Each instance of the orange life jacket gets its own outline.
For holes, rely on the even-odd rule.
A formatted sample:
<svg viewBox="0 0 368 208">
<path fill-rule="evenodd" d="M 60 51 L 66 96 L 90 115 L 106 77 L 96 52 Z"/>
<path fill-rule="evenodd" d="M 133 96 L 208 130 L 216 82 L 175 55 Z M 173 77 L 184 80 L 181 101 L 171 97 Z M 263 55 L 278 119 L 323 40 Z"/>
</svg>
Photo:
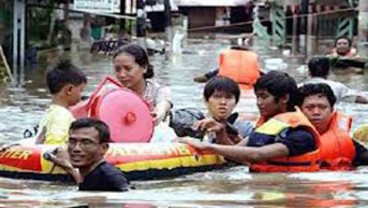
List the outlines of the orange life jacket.
<svg viewBox="0 0 368 208">
<path fill-rule="evenodd" d="M 333 170 L 347 170 L 352 169 L 352 162 L 355 156 L 355 149 L 352 138 L 348 135 L 351 127 L 352 119 L 351 117 L 345 116 L 339 113 L 335 112 L 332 117 L 330 123 L 328 131 L 321 135 L 321 157 L 323 162 L 321 167 Z"/>
<path fill-rule="evenodd" d="M 316 143 L 317 149 L 299 156 L 293 156 L 281 158 L 273 159 L 266 162 L 256 163 L 250 165 L 250 170 L 256 172 L 307 172 L 318 171 L 320 168 L 320 141 L 319 136 L 313 125 L 309 121 L 301 111 L 297 111 L 295 112 L 290 112 L 279 114 L 265 122 L 264 123 L 262 119 L 258 121 L 257 126 L 259 126 L 255 131 L 257 132 L 276 136 L 288 128 L 294 128 L 303 126 L 313 134 Z M 268 134 L 267 132 L 269 127 L 272 128 Z"/>
<path fill-rule="evenodd" d="M 250 51 L 240 50 L 229 49 L 221 53 L 219 59 L 219 73 L 218 75 L 227 77 L 232 79 L 238 83 L 241 89 L 252 89 L 253 85 L 260 76 L 260 68 L 258 62 L 258 55 L 254 52 Z"/>
<path fill-rule="evenodd" d="M 357 50 L 355 48 L 351 48 L 349 52 L 344 55 L 342 56 L 344 57 L 353 57 L 357 56 Z M 336 49 L 335 47 L 332 51 L 332 54 L 330 55 L 335 56 L 341 56 L 343 55 L 338 54 L 336 50 Z"/>
</svg>

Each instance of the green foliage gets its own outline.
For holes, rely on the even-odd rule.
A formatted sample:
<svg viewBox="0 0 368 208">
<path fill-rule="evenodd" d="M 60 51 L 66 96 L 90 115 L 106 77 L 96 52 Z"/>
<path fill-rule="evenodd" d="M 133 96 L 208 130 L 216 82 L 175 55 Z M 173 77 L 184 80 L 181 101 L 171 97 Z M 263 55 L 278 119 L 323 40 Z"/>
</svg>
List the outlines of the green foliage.
<svg viewBox="0 0 368 208">
<path fill-rule="evenodd" d="M 44 49 L 57 46 L 56 45 L 62 44 L 62 45 L 70 43 L 71 39 L 70 38 L 70 31 L 65 31 L 64 28 L 65 28 L 64 21 L 56 20 L 51 36 L 51 40 L 50 43 L 46 43 L 49 35 L 51 22 L 54 9 L 61 1 L 49 0 L 45 0 L 44 3 L 47 6 L 41 7 L 30 7 L 27 14 L 29 19 L 28 24 L 29 41 L 31 45 L 37 45 L 40 49 Z M 60 36 L 57 35 L 60 34 Z"/>
<path fill-rule="evenodd" d="M 8 28 L 10 28 L 12 25 L 12 8 L 12 1 L 2 0 L 0 0 L 0 6 L 1 4 L 0 11 L 0 25 L 1 23 L 3 24 Z"/>
<path fill-rule="evenodd" d="M 47 2 L 49 7 L 32 7 L 28 8 L 27 14 L 28 16 L 28 22 L 29 40 L 37 42 L 42 40 L 46 40 L 48 35 L 50 22 L 51 20 L 52 9 L 53 3 L 49 1 Z"/>
</svg>

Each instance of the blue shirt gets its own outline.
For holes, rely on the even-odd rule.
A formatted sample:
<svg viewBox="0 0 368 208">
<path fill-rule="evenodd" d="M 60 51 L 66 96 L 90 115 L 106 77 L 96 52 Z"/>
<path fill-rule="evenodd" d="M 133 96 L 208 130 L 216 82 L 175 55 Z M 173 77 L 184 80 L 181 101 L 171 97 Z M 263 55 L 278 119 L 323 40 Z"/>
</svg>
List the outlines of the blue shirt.
<svg viewBox="0 0 368 208">
<path fill-rule="evenodd" d="M 262 134 L 263 133 L 254 132 L 250 134 L 247 146 L 255 147 L 259 147 L 276 143 L 280 143 L 285 145 L 289 152 L 289 156 L 296 156 L 300 155 L 316 150 L 317 146 L 313 135 L 302 127 L 299 127 L 291 129 L 287 129 L 282 132 L 277 136 Z"/>
</svg>

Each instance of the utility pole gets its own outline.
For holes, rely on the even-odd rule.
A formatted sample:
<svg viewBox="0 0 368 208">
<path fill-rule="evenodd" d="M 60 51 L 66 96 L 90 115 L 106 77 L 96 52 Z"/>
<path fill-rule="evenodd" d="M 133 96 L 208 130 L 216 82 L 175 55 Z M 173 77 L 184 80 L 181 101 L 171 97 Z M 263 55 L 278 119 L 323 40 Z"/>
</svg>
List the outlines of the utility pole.
<svg viewBox="0 0 368 208">
<path fill-rule="evenodd" d="M 170 0 L 164 0 L 164 20 L 165 30 L 166 40 L 164 41 L 171 43 L 172 39 L 172 22 L 171 9 Z"/>
<path fill-rule="evenodd" d="M 308 14 L 309 0 L 301 0 L 301 12 L 300 12 L 302 16 L 300 19 L 300 31 L 299 42 L 301 50 L 299 51 L 307 55 L 307 49 L 308 45 L 307 44 L 308 40 L 307 42 L 308 18 Z"/>
<path fill-rule="evenodd" d="M 367 57 L 368 55 L 368 1 L 366 0 L 360 0 L 359 3 L 359 22 L 358 41 L 359 51 L 359 55 L 363 57 Z"/>
<path fill-rule="evenodd" d="M 26 6 L 26 1 L 24 0 L 14 0 L 13 7 L 13 61 L 12 65 L 13 71 L 13 85 L 16 85 L 23 84 L 24 80 L 25 60 L 25 46 L 26 36 L 25 32 L 26 28 L 26 20 L 25 16 Z"/>
<path fill-rule="evenodd" d="M 292 54 L 295 55 L 299 52 L 299 47 L 300 49 L 298 42 L 298 27 L 297 29 L 298 23 L 298 15 L 300 15 L 300 11 L 298 10 L 294 10 L 293 12 L 292 19 L 293 17 L 292 34 Z"/>
<path fill-rule="evenodd" d="M 171 54 L 172 48 L 173 33 L 172 26 L 172 20 L 171 9 L 170 0 L 164 0 L 164 16 L 165 34 L 165 39 L 164 50 L 166 58 L 169 58 Z"/>
<path fill-rule="evenodd" d="M 146 48 L 146 38 L 145 40 L 146 34 L 146 28 L 145 24 L 146 20 L 145 3 L 145 0 L 137 0 L 137 6 L 136 4 L 137 12 L 136 30 L 136 34 L 138 39 L 137 41 L 139 45 L 145 48 Z"/>
</svg>

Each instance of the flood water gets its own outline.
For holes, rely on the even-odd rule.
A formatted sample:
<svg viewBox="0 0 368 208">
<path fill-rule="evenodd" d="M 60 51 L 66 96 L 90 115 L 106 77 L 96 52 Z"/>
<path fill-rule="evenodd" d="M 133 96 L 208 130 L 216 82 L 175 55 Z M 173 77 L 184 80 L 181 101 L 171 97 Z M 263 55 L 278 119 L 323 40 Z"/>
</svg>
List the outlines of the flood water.
<svg viewBox="0 0 368 208">
<path fill-rule="evenodd" d="M 45 182 L 18 180 L 0 178 L 0 207 L 65 207 L 69 206 L 114 207 L 227 207 L 325 207 L 333 206 L 346 207 L 368 207 L 368 168 L 362 167 L 352 172 L 329 172 L 285 174 L 250 174 L 247 167 L 235 167 L 225 170 L 221 170 L 184 176 L 172 179 L 132 182 L 136 189 L 126 193 L 100 193 L 78 192 L 75 186 Z M 217 63 L 217 56 L 221 50 L 227 47 L 230 43 L 220 40 L 189 40 L 184 49 L 184 53 L 169 60 L 161 55 L 156 55 L 150 58 L 155 68 L 156 78 L 162 83 L 170 87 L 173 95 L 174 108 L 194 107 L 204 109 L 202 98 L 203 84 L 197 84 L 192 81 L 193 77 L 206 72 L 216 67 Z M 45 66 L 41 65 L 36 69 L 28 71 L 26 75 L 27 81 L 23 88 L 14 88 L 3 85 L 0 89 L 0 141 L 15 141 L 21 139 L 24 129 L 36 125 L 42 116 L 50 101 L 43 78 Z M 74 63 L 83 68 L 88 76 L 89 84 L 87 92 L 91 91 L 105 75 L 112 73 L 112 65 L 111 58 L 101 55 L 93 55 L 83 52 L 76 52 L 75 48 L 71 56 Z M 337 108 L 354 117 L 353 129 L 363 123 L 368 123 L 368 106 L 345 103 L 340 103 Z M 332 75 L 332 79 L 341 81 L 365 94 L 368 87 L 368 79 L 366 75 Z M 258 115 L 254 95 L 250 92 L 244 92 L 237 111 Z M 299 82 L 306 78 L 305 71 L 297 70 L 300 64 L 293 57 L 279 57 L 289 64 L 286 70 Z M 281 54 L 281 51 L 274 51 L 262 57 L 262 61 L 276 54 Z"/>
</svg>

